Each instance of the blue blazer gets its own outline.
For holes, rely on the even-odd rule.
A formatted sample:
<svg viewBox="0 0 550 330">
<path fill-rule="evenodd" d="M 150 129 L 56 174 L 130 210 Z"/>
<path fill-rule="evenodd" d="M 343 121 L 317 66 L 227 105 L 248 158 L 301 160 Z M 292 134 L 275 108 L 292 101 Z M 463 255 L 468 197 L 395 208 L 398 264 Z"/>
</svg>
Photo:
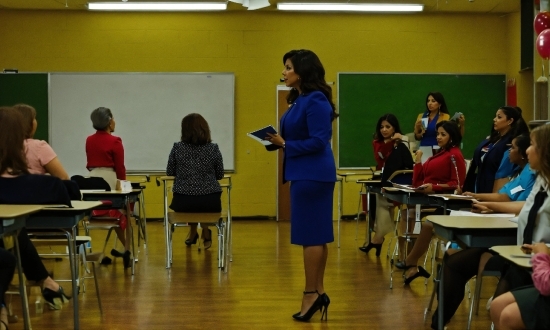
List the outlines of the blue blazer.
<svg viewBox="0 0 550 330">
<path fill-rule="evenodd" d="M 332 137 L 332 122 L 333 110 L 329 102 L 322 92 L 314 91 L 309 93 L 300 95 L 280 119 L 280 134 L 285 141 L 283 165 L 283 182 L 297 180 L 308 180 L 326 182 L 336 182 L 336 168 L 330 142 Z"/>
<path fill-rule="evenodd" d="M 476 147 L 467 175 L 463 190 L 478 193 L 492 193 L 495 178 L 505 152 L 509 148 L 508 144 L 510 144 L 513 139 L 512 134 L 506 134 L 486 154 L 482 162 L 481 158 L 483 154 L 481 149 L 489 143 L 489 139 L 486 139 Z"/>
</svg>

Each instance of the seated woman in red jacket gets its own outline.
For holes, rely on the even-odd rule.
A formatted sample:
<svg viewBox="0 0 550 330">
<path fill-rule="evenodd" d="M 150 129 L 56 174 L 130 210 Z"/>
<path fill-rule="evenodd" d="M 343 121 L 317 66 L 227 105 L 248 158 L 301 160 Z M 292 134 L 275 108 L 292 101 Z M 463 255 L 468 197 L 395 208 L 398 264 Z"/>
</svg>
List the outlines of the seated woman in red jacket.
<svg viewBox="0 0 550 330">
<path fill-rule="evenodd" d="M 115 130 L 115 121 L 110 109 L 103 107 L 99 107 L 92 112 L 90 117 L 96 133 L 87 137 L 86 142 L 87 168 L 90 172 L 90 176 L 97 177 L 102 177 L 110 185 L 111 189 L 115 191 L 117 180 L 126 180 L 126 172 L 124 162 L 124 149 L 120 137 L 112 135 Z M 113 248 L 110 254 L 115 257 L 123 257 L 124 267 L 127 268 L 130 266 L 130 252 L 129 250 L 130 238 L 126 239 L 124 231 L 126 227 L 127 221 L 124 210 L 97 210 L 92 212 L 94 216 L 106 216 L 120 218 L 120 227 L 115 229 L 117 236 L 125 248 L 125 252 L 121 253 Z"/>
<path fill-rule="evenodd" d="M 431 157 L 423 164 L 421 163 L 422 151 L 416 151 L 413 178 L 413 186 L 419 188 L 418 192 L 429 193 L 451 193 L 456 190 L 460 191 L 462 182 L 463 184 L 466 172 L 465 160 L 459 148 L 462 138 L 458 125 L 452 121 L 444 121 L 437 124 L 437 142 L 440 149 L 438 153 Z M 411 281 L 420 276 L 429 277 L 430 275 L 425 269 L 419 266 L 417 267 L 416 262 L 427 249 L 430 243 L 433 229 L 432 223 L 426 222 L 422 224 L 422 226 L 420 234 L 412 250 L 404 261 L 396 263 L 396 267 L 405 270 L 405 284 L 409 284 Z M 414 216 L 414 212 L 409 211 L 408 213 Z"/>
</svg>

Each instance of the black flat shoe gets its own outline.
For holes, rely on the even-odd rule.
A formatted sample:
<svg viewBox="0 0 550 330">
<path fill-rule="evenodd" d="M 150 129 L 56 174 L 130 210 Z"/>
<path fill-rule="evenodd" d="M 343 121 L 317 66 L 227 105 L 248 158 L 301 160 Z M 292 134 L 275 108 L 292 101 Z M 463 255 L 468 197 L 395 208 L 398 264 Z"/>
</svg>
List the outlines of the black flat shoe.
<svg viewBox="0 0 550 330">
<path fill-rule="evenodd" d="M 304 294 L 311 294 L 316 293 L 318 296 L 311 307 L 308 310 L 305 314 L 301 315 L 300 316 L 300 312 L 297 313 L 293 315 L 293 318 L 298 321 L 305 322 L 309 321 L 314 314 L 318 311 L 322 311 L 324 302 L 323 297 L 316 291 L 304 291 Z M 322 313 L 322 318 L 326 314 Z"/>
<path fill-rule="evenodd" d="M 64 292 L 63 288 L 60 285 L 58 291 L 54 291 L 48 288 L 44 288 L 42 291 L 42 295 L 44 298 L 46 302 L 50 307 L 50 309 L 55 310 L 60 310 L 63 303 L 68 303 L 70 299 Z"/>
<path fill-rule="evenodd" d="M 131 254 L 129 250 L 127 251 L 125 251 L 122 257 L 123 259 L 124 268 L 128 268 L 131 267 L 131 263 L 130 265 L 131 259 Z"/>
<path fill-rule="evenodd" d="M 190 246 L 197 243 L 198 237 L 199 239 L 199 234 L 197 233 L 196 232 L 193 238 L 189 238 L 185 240 L 185 244 L 188 246 Z"/>
<path fill-rule="evenodd" d="M 376 252 L 376 256 L 379 257 L 381 253 L 382 243 L 378 244 L 377 244 L 370 243 L 366 246 L 359 247 L 359 251 L 360 250 L 363 252 L 367 253 L 373 248 L 375 248 Z"/>
<path fill-rule="evenodd" d="M 430 276 L 430 275 L 423 267 L 419 266 L 418 267 L 418 272 L 412 276 L 405 278 L 404 284 L 406 285 L 410 284 L 413 280 L 421 276 L 425 278 L 429 278 Z"/>
</svg>

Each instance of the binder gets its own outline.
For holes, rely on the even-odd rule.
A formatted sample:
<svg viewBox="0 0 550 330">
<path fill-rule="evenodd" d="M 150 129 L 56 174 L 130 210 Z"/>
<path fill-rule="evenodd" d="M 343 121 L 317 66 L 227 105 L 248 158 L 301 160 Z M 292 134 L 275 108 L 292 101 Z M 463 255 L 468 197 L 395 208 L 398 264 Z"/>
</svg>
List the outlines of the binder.
<svg viewBox="0 0 550 330">
<path fill-rule="evenodd" d="M 277 134 L 277 132 L 274 128 L 273 126 L 269 125 L 265 127 L 249 133 L 247 133 L 247 137 L 248 136 L 262 144 L 262 145 L 267 146 L 273 144 L 269 141 L 265 140 L 265 137 L 269 137 L 267 133 L 276 134 Z"/>
</svg>

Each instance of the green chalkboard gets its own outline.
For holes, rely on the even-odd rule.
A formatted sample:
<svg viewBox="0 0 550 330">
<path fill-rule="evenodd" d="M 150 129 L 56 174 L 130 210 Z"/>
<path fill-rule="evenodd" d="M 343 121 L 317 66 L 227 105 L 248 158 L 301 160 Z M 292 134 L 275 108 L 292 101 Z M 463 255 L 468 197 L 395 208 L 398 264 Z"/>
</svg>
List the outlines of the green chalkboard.
<svg viewBox="0 0 550 330">
<path fill-rule="evenodd" d="M 13 74 L 0 74 L 0 106 L 11 106 L 20 103 L 31 105 L 37 110 L 37 117 L 38 127 L 34 137 L 36 139 L 48 141 L 49 135 L 49 115 L 48 106 L 49 102 L 48 93 L 48 73 L 21 73 Z"/>
<path fill-rule="evenodd" d="M 380 74 L 358 73 L 338 73 L 338 110 L 340 114 L 338 121 L 338 168 L 363 168 L 376 165 L 372 148 L 373 135 L 378 118 L 385 113 L 392 113 L 396 115 L 404 134 L 413 132 L 414 125 L 417 115 L 425 111 L 425 102 L 427 94 L 434 91 L 440 92 L 444 95 L 451 117 L 456 112 L 463 112 L 466 119 L 463 143 L 463 153 L 466 158 L 471 158 L 475 148 L 490 132 L 493 119 L 498 108 L 505 105 L 505 75 L 501 74 L 486 75 L 464 74 Z"/>
</svg>

